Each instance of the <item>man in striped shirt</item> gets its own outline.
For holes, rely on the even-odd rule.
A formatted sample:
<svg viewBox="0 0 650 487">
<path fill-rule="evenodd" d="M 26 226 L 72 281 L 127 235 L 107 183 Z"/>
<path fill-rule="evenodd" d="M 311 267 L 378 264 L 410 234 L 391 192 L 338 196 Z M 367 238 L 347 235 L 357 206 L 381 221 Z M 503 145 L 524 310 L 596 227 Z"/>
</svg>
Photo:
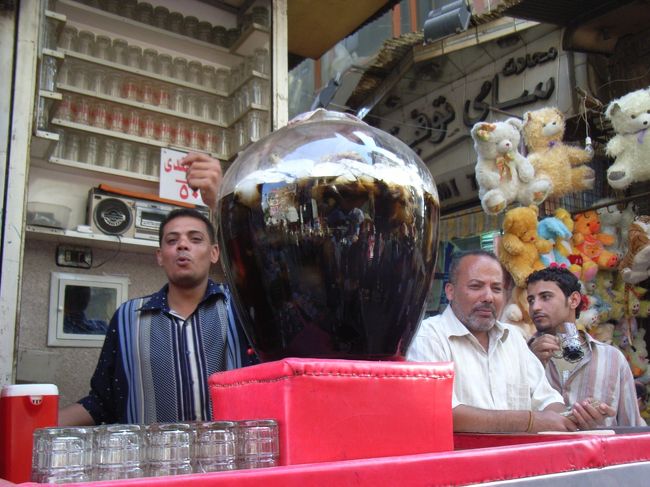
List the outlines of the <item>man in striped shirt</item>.
<svg viewBox="0 0 650 487">
<path fill-rule="evenodd" d="M 226 287 L 209 280 L 210 267 L 218 261 L 219 252 L 212 224 L 204 215 L 194 209 L 179 209 L 170 213 L 160 225 L 157 261 L 167 275 L 168 283 L 159 291 L 149 296 L 130 300 L 120 306 L 112 318 L 91 384 L 90 393 L 79 402 L 60 410 L 59 425 L 88 425 L 104 423 L 136 423 L 169 422 L 211 419 L 211 407 L 207 379 L 212 373 L 248 365 L 253 360 L 245 337 L 235 318 L 230 294 Z M 218 160 L 191 153 L 183 162 L 188 166 L 187 180 L 192 187 L 200 190 L 204 202 L 214 208 L 216 204 L 216 190 L 222 178 Z"/>
<path fill-rule="evenodd" d="M 563 323 L 574 323 L 579 316 L 582 300 L 579 281 L 569 270 L 558 266 L 536 271 L 528 277 L 527 286 L 529 310 L 532 319 L 538 331 L 528 345 L 544 366 L 547 377 L 553 388 L 562 394 L 565 404 L 572 404 L 578 401 L 585 403 L 591 398 L 610 405 L 616 412 L 615 416 L 605 418 L 603 426 L 645 426 L 645 422 L 640 415 L 636 395 L 634 380 L 628 364 L 622 353 L 613 346 L 597 341 L 584 331 L 579 332 L 582 357 L 575 361 L 566 360 L 563 356 L 557 333 L 563 333 Z"/>
</svg>

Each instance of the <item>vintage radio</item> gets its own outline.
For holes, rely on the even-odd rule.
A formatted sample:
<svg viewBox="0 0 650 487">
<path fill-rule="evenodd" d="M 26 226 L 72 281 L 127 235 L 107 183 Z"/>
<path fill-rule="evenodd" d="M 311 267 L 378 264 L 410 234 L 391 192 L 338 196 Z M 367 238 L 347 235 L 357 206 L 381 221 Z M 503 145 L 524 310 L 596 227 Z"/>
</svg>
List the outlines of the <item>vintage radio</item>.
<svg viewBox="0 0 650 487">
<path fill-rule="evenodd" d="M 87 209 L 87 221 L 94 233 L 103 233 L 108 235 L 135 238 L 135 200 L 123 196 L 102 191 L 96 188 L 92 188 L 89 193 Z"/>
<path fill-rule="evenodd" d="M 150 200 L 132 198 L 114 193 L 107 192 L 97 188 L 92 188 L 89 193 L 88 206 L 88 221 L 93 232 L 100 232 L 106 234 L 157 241 L 160 224 L 171 211 L 181 207 L 176 205 Z M 195 208 L 210 219 L 210 212 L 208 208 L 202 207 Z"/>
</svg>

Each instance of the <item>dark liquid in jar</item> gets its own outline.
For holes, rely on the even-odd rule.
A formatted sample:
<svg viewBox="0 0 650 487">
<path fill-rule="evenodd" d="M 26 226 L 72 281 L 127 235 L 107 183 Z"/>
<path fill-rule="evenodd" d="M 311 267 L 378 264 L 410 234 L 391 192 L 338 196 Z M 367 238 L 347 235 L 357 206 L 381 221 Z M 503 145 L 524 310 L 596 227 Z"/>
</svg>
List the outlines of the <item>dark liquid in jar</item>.
<svg viewBox="0 0 650 487">
<path fill-rule="evenodd" d="M 294 183 L 269 183 L 257 185 L 259 195 L 245 200 L 236 194 L 229 194 L 220 201 L 220 232 L 222 259 L 247 333 L 262 361 L 269 361 L 291 356 L 358 359 L 393 359 L 403 356 L 418 326 L 433 276 L 437 246 L 438 208 L 433 196 L 408 187 L 389 185 L 381 181 L 335 184 L 332 178 L 306 178 Z"/>
</svg>

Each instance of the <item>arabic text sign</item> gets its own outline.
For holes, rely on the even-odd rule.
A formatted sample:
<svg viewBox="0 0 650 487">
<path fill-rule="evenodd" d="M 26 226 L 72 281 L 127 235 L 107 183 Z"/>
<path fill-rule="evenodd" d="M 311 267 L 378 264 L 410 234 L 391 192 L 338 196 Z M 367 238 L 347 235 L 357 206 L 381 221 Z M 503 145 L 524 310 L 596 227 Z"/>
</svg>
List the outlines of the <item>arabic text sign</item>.
<svg viewBox="0 0 650 487">
<path fill-rule="evenodd" d="M 188 153 L 164 148 L 161 151 L 159 197 L 171 200 L 200 205 L 204 205 L 202 200 L 198 191 L 192 190 L 189 186 L 186 179 L 186 168 L 182 166 L 179 162 Z"/>
</svg>

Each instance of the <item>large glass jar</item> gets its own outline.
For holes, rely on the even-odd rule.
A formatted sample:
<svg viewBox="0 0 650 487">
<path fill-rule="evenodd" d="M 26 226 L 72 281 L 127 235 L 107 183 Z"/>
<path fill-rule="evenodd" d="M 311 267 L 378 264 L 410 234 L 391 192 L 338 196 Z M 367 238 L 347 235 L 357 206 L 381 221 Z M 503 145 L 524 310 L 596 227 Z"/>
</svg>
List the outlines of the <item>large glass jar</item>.
<svg viewBox="0 0 650 487">
<path fill-rule="evenodd" d="M 246 331 L 262 361 L 275 360 L 288 356 L 363 359 L 398 359 L 404 355 L 421 319 L 434 271 L 438 237 L 439 201 L 434 181 L 426 167 L 410 148 L 394 137 L 347 114 L 319 110 L 303 115 L 285 127 L 258 141 L 242 152 L 224 176 L 218 200 L 219 231 L 223 265 Z"/>
</svg>

